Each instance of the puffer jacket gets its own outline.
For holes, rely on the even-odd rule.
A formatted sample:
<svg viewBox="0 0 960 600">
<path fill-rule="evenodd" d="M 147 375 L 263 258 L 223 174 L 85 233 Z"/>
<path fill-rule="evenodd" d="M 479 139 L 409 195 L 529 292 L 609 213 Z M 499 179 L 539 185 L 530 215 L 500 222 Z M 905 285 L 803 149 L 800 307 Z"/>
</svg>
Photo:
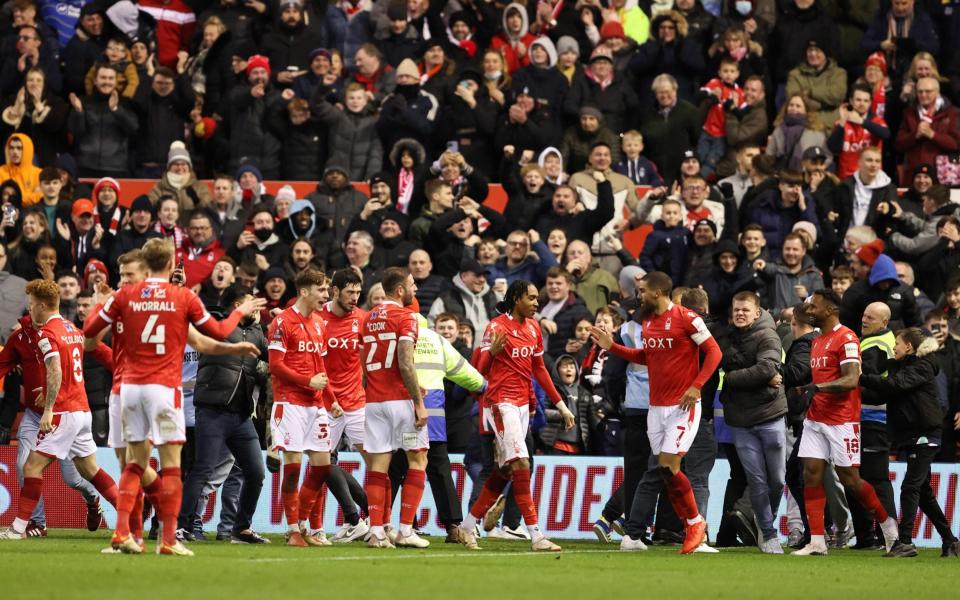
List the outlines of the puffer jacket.
<svg viewBox="0 0 960 600">
<path fill-rule="evenodd" d="M 723 355 L 721 365 L 725 374 L 721 396 L 726 424 L 737 427 L 748 427 L 782 417 L 787 413 L 787 405 L 783 386 L 771 387 L 768 382 L 781 371 L 782 344 L 776 333 L 773 318 L 765 311 L 761 311 L 761 317 L 748 328 L 733 328 L 725 339 L 721 340 Z"/>
<path fill-rule="evenodd" d="M 376 129 L 378 117 L 372 104 L 368 104 L 361 113 L 353 113 L 346 110 L 338 110 L 327 102 L 315 102 L 311 103 L 311 112 L 320 123 L 330 128 L 327 140 L 328 146 L 329 164 L 334 164 L 347 169 L 351 181 L 368 181 L 372 175 L 380 171 L 383 164 L 383 148 Z"/>
<path fill-rule="evenodd" d="M 803 393 L 797 393 L 796 389 L 812 382 L 812 373 L 810 365 L 810 355 L 813 341 L 819 334 L 814 330 L 802 336 L 794 339 L 786 353 L 786 357 L 782 368 L 783 386 L 785 388 L 788 410 L 787 421 L 796 434 L 801 427 L 811 400 L 811 395 Z"/>
<path fill-rule="evenodd" d="M 74 138 L 74 151 L 79 168 L 125 175 L 128 171 L 128 154 L 129 138 L 137 132 L 139 124 L 128 99 L 121 97 L 116 111 L 111 111 L 108 105 L 108 97 L 96 92 L 82 98 L 83 112 L 71 111 L 68 121 L 68 127 Z"/>
<path fill-rule="evenodd" d="M 822 275 L 809 256 L 804 256 L 799 273 L 792 273 L 787 267 L 780 263 L 767 263 L 763 270 L 757 272 L 757 276 L 766 284 L 765 305 L 772 309 L 782 309 L 793 305 L 804 300 L 804 298 L 799 298 L 794 290 L 794 285 L 803 285 L 808 293 L 825 288 Z"/>
<path fill-rule="evenodd" d="M 458 272 L 452 279 L 453 287 L 440 294 L 431 306 L 428 316 L 431 322 L 435 321 L 436 317 L 443 312 L 450 312 L 456 315 L 461 319 L 472 323 L 476 331 L 483 331 L 491 319 L 497 316 L 496 304 L 498 300 L 489 285 L 485 283 L 480 293 L 475 293 L 468 289 Z M 475 339 L 479 341 L 479 336 Z"/>
<path fill-rule="evenodd" d="M 217 356 L 201 354 L 199 362 L 194 393 L 194 402 L 197 407 L 203 407 L 245 415 L 252 415 L 255 405 L 254 390 L 263 386 L 265 380 L 258 370 L 259 359 L 243 356 Z M 261 357 L 266 356 L 266 340 L 259 323 L 252 323 L 247 326 L 240 325 L 230 333 L 224 341 L 231 343 L 244 341 L 252 343 L 260 350 Z M 242 388 L 246 393 L 237 396 L 237 391 Z"/>
<path fill-rule="evenodd" d="M 892 443 L 896 447 L 903 447 L 917 444 L 918 439 L 923 437 L 939 439 L 943 416 L 938 395 L 936 379 L 939 370 L 934 355 L 938 344 L 931 338 L 927 338 L 914 353 L 899 360 L 893 360 L 888 363 L 888 373 L 886 378 L 879 374 L 861 375 L 860 381 L 861 385 L 883 394 L 887 401 L 887 421 Z"/>
<path fill-rule="evenodd" d="M 359 213 L 368 199 L 350 184 L 338 190 L 334 190 L 321 181 L 314 192 L 309 195 L 307 199 L 311 201 L 315 209 L 316 220 L 318 230 L 329 232 L 332 236 L 334 245 L 345 241 L 348 228 L 353 217 Z"/>
<path fill-rule="evenodd" d="M 560 412 L 549 403 L 545 408 L 546 423 L 539 433 L 539 437 L 546 448 L 552 448 L 558 439 L 573 444 L 578 443 L 582 446 L 584 453 L 591 453 L 591 435 L 599 423 L 596 413 L 593 409 L 593 400 L 591 394 L 580 382 L 580 367 L 577 363 L 577 376 L 572 385 L 567 386 L 561 383 L 558 376 L 553 378 L 557 389 L 576 419 L 574 429 L 568 432 L 563 429 L 563 421 Z M 565 357 L 572 359 L 576 363 L 576 358 L 568 354 L 557 357 L 557 361 Z"/>
<path fill-rule="evenodd" d="M 178 188 L 171 184 L 166 172 L 148 194 L 150 201 L 156 206 L 161 197 L 167 195 L 171 196 L 177 200 L 179 209 L 179 224 L 184 227 L 188 222 L 190 213 L 196 209 L 210 207 L 211 199 L 209 187 L 204 183 L 198 180 L 195 173 L 191 170 L 190 176 L 184 187 Z"/>
<path fill-rule="evenodd" d="M 889 328 L 895 331 L 903 327 L 918 327 L 922 325 L 922 319 L 918 310 L 913 286 L 900 283 L 894 262 L 888 255 L 881 254 L 871 269 L 868 279 L 858 281 L 845 291 L 840 308 L 839 317 L 842 324 L 860 335 L 861 327 L 861 316 L 868 305 L 874 302 L 883 302 L 890 308 L 891 314 Z M 878 286 L 883 282 L 891 282 L 890 286 L 883 288 Z"/>
<path fill-rule="evenodd" d="M 828 59 L 823 68 L 815 69 L 805 62 L 800 64 L 789 72 L 786 87 L 786 94 L 788 98 L 794 95 L 803 95 L 809 100 L 810 108 L 814 111 L 819 113 L 821 121 L 829 127 L 839 118 L 839 108 L 846 98 L 847 84 L 847 72 L 832 59 Z"/>
<path fill-rule="evenodd" d="M 265 96 L 258 98 L 252 98 L 249 85 L 238 85 L 233 88 L 225 98 L 219 113 L 224 117 L 225 136 L 229 144 L 229 172 L 235 172 L 242 164 L 251 163 L 256 164 L 266 179 L 278 177 L 280 170 L 281 141 L 268 129 L 268 116 L 274 103 L 283 102 L 279 92 L 267 85 Z"/>
</svg>

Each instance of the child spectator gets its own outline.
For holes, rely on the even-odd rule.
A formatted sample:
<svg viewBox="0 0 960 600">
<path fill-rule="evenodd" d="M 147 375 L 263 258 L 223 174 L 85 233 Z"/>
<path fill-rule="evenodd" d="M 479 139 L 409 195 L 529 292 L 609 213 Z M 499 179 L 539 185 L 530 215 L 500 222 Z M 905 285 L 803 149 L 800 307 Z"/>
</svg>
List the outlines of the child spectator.
<svg viewBox="0 0 960 600">
<path fill-rule="evenodd" d="M 351 83 L 345 88 L 344 108 L 339 110 L 327 102 L 321 101 L 315 102 L 311 107 L 315 116 L 319 123 L 329 128 L 329 164 L 339 165 L 348 170 L 351 181 L 367 181 L 383 167 L 383 149 L 376 129 L 377 117 L 375 107 L 371 104 L 363 86 L 357 83 Z"/>
<path fill-rule="evenodd" d="M 830 270 L 831 284 L 832 291 L 842 298 L 844 292 L 854 283 L 854 276 L 852 271 L 848 266 L 840 265 Z"/>
<path fill-rule="evenodd" d="M 579 382 L 579 368 L 576 360 L 567 353 L 559 356 L 556 365 L 558 390 L 566 403 L 575 416 L 574 427 L 569 430 L 563 430 L 560 412 L 551 407 L 545 407 L 545 414 L 547 423 L 540 432 L 540 436 L 549 454 L 568 455 L 582 454 L 590 451 L 591 428 L 595 425 L 596 421 L 591 395 Z"/>
<path fill-rule="evenodd" d="M 684 277 L 690 232 L 684 227 L 683 220 L 684 209 L 682 204 L 678 199 L 669 198 L 661 204 L 661 218 L 654 223 L 654 230 L 647 236 L 639 259 L 640 265 L 646 272 L 660 271 L 670 274 L 675 286 L 680 284 Z"/>
<path fill-rule="evenodd" d="M 708 178 L 715 172 L 717 163 L 726 154 L 726 111 L 738 107 L 742 99 L 742 91 L 737 82 L 740 75 L 740 69 L 736 59 L 727 57 L 721 60 L 718 69 L 718 77 L 711 79 L 699 90 L 705 95 L 704 104 L 710 104 L 698 144 L 697 153 L 701 161 L 701 175 Z"/>
<path fill-rule="evenodd" d="M 136 64 L 134 64 L 127 40 L 121 36 L 115 36 L 108 40 L 104 53 L 105 62 L 113 67 L 117 73 L 117 81 L 116 90 L 123 96 L 130 99 L 134 98 L 139 85 L 140 80 Z M 88 70 L 84 80 L 85 90 L 88 95 L 93 93 L 95 73 L 97 66 L 95 65 Z"/>
<path fill-rule="evenodd" d="M 623 152 L 623 158 L 614 165 L 614 171 L 626 176 L 637 185 L 657 187 L 663 185 L 663 180 L 658 171 L 656 165 L 642 155 L 644 147 L 642 134 L 636 130 L 630 130 L 622 135 L 621 147 Z"/>
</svg>

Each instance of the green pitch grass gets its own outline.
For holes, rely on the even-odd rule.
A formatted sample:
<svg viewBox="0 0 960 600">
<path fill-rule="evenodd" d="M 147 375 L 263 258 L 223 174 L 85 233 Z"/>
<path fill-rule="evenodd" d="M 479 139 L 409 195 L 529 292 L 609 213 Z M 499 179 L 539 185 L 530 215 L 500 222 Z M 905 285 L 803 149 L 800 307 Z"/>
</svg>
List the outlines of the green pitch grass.
<svg viewBox="0 0 960 600">
<path fill-rule="evenodd" d="M 482 552 L 471 552 L 433 537 L 429 550 L 372 550 L 358 543 L 326 548 L 285 548 L 277 536 L 269 546 L 249 546 L 212 542 L 190 544 L 197 555 L 192 558 L 159 556 L 151 553 L 140 556 L 98 554 L 109 542 L 106 534 L 53 529 L 45 540 L 0 541 L 0 599 L 167 600 L 291 600 L 301 598 L 313 600 L 350 598 L 402 600 L 496 598 L 556 599 L 685 598 L 775 599 L 866 598 L 873 600 L 892 598 L 934 599 L 955 597 L 960 575 L 960 559 L 939 559 L 939 550 L 927 549 L 916 559 L 883 559 L 879 553 L 832 551 L 829 557 L 762 556 L 756 549 L 731 549 L 712 555 L 677 556 L 675 547 L 653 547 L 645 553 L 621 554 L 616 546 L 587 541 L 560 541 L 565 551 L 558 555 L 533 554 L 526 543 L 481 540 Z"/>
</svg>

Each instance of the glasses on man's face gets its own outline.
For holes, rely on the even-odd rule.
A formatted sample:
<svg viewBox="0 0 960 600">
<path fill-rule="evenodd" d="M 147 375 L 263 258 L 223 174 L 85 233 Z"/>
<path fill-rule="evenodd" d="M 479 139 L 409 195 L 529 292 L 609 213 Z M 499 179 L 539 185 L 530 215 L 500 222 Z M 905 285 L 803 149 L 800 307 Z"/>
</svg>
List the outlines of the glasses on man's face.
<svg viewBox="0 0 960 600">
<path fill-rule="evenodd" d="M 514 247 L 523 247 L 528 245 L 529 244 L 525 241 L 508 241 L 507 244 Z"/>
<path fill-rule="evenodd" d="M 701 185 L 690 185 L 685 187 L 684 186 L 683 191 L 688 192 L 686 191 L 693 192 L 697 192 L 706 190 L 706 187 Z"/>
</svg>

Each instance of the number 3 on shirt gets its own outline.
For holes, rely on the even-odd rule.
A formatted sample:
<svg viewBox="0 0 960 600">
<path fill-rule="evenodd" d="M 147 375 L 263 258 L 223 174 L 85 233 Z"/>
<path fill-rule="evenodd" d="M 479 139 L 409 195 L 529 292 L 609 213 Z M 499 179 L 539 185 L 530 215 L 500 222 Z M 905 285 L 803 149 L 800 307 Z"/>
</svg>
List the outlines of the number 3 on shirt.
<svg viewBox="0 0 960 600">
<path fill-rule="evenodd" d="M 390 369 L 393 364 L 396 350 L 397 340 L 397 335 L 393 332 L 381 333 L 375 337 L 368 335 L 363 337 L 363 344 L 369 347 L 365 361 L 366 372 L 379 370 L 383 368 Z M 379 342 L 387 342 L 386 347 L 385 356 L 380 360 L 375 361 L 378 348 L 382 346 Z"/>
<path fill-rule="evenodd" d="M 150 315 L 141 334 L 141 343 L 148 344 L 156 344 L 156 354 L 161 355 L 165 354 L 165 325 L 157 325 L 158 315 Z"/>
</svg>

